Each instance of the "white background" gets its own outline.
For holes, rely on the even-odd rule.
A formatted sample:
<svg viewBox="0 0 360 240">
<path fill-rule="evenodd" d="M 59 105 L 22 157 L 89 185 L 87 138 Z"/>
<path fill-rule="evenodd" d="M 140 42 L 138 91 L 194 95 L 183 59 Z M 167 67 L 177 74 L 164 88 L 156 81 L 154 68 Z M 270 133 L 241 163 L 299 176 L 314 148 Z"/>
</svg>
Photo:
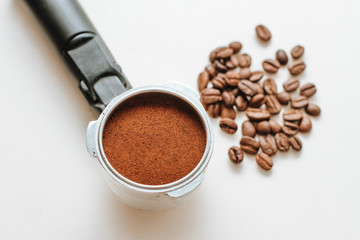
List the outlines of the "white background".
<svg viewBox="0 0 360 240">
<path fill-rule="evenodd" d="M 150 212 L 131 208 L 116 200 L 103 180 L 98 162 L 87 154 L 85 143 L 86 124 L 96 117 L 77 87 L 77 81 L 64 65 L 54 47 L 36 20 L 20 1 L 0 0 L 0 63 L 1 67 L 0 104 L 1 108 L 0 141 L 1 160 L 0 173 L 0 239 L 360 239 L 360 180 L 359 127 L 360 109 L 358 104 L 360 85 L 359 73 L 360 65 L 360 0 L 332 1 L 279 1 L 229 1 L 172 1 L 158 0 L 146 1 L 124 0 L 80 1 L 130 81 L 135 86 L 173 81 L 180 81 L 195 88 L 198 74 L 207 65 L 208 53 L 214 48 L 237 39 L 243 43 L 243 51 L 253 56 L 252 70 L 259 70 L 264 58 L 273 57 L 276 50 L 282 48 L 288 52 L 297 43 L 305 46 L 306 73 L 300 76 L 301 83 L 314 82 L 319 90 L 312 101 L 322 107 L 321 117 L 313 119 L 313 131 L 309 134 L 300 136 L 303 141 L 303 152 L 275 155 L 273 171 L 266 173 L 259 169 L 253 157 L 247 156 L 238 167 L 231 164 L 227 156 L 227 148 L 239 144 L 240 132 L 233 136 L 225 135 L 217 126 L 219 119 L 213 120 L 215 135 L 215 149 L 203 183 L 193 200 L 177 208 L 161 212 Z M 269 44 L 262 44 L 256 39 L 254 27 L 262 22 L 271 30 L 273 37 Z M 280 86 L 288 77 L 288 70 L 282 69 L 275 77 Z M 237 118 L 238 124 L 245 118 L 242 112 Z"/>
</svg>

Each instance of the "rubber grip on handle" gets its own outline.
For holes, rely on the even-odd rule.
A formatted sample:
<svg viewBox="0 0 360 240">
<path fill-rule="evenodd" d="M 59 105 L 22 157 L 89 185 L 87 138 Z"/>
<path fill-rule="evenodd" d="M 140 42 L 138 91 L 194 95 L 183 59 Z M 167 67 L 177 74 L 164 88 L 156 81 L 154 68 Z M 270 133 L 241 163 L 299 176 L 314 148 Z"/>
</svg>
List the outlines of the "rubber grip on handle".
<svg viewBox="0 0 360 240">
<path fill-rule="evenodd" d="M 131 88 L 131 84 L 126 78 L 121 69 L 106 46 L 104 42 L 83 10 L 76 0 L 24 0 L 29 6 L 32 11 L 43 26 L 50 37 L 64 58 L 65 61 L 79 80 L 80 89 L 83 93 L 90 104 L 99 110 L 103 110 L 110 101 L 118 95 Z"/>
<path fill-rule="evenodd" d="M 28 4 L 34 14 L 44 27 L 51 38 L 59 49 L 62 50 L 69 40 L 75 36 L 81 33 L 88 32 L 92 33 L 96 33 L 95 29 L 91 22 L 77 1 L 69 0 L 25 0 Z"/>
</svg>

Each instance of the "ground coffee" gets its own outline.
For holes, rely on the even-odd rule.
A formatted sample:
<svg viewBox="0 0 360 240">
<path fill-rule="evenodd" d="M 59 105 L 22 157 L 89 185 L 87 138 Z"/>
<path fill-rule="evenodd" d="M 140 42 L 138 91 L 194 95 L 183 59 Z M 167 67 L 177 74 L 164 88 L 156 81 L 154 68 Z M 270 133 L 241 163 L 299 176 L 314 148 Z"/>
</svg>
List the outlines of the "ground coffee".
<svg viewBox="0 0 360 240">
<path fill-rule="evenodd" d="M 192 171 L 198 164 L 202 157 L 206 146 L 206 133 L 202 122 L 197 114 L 186 102 L 168 94 L 158 93 L 148 93 L 130 99 L 121 104 L 108 121 L 104 129 L 103 138 L 103 147 L 108 160 L 115 170 L 125 177 L 138 183 L 150 185 L 159 185 L 173 182 L 182 178 Z"/>
</svg>

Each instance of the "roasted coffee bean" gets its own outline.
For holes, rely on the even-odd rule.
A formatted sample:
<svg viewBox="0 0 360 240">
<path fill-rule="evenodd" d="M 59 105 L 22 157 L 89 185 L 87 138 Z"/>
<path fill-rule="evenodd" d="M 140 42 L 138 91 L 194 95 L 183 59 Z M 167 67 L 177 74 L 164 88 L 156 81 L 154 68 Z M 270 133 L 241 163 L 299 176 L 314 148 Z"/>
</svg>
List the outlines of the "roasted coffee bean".
<svg viewBox="0 0 360 240">
<path fill-rule="evenodd" d="M 268 135 L 266 136 L 260 136 L 259 139 L 260 146 L 263 152 L 270 156 L 272 156 L 276 154 L 277 152 L 277 148 L 275 140 L 273 136 L 272 135 Z"/>
<path fill-rule="evenodd" d="M 243 68 L 239 71 L 239 75 L 240 79 L 249 79 L 252 73 L 251 72 L 249 68 L 245 67 Z"/>
<path fill-rule="evenodd" d="M 278 150 L 279 150 L 283 152 L 287 152 L 289 150 L 290 146 L 289 140 L 287 136 L 283 133 L 277 133 L 275 136 L 275 140 Z"/>
<path fill-rule="evenodd" d="M 212 51 L 209 56 L 209 60 L 212 64 L 216 59 L 216 52 L 214 51 Z"/>
<path fill-rule="evenodd" d="M 208 105 L 201 100 L 203 99 L 200 99 L 200 101 L 204 109 L 207 111 L 208 107 Z"/>
<path fill-rule="evenodd" d="M 233 53 L 235 54 L 239 52 L 241 50 L 242 46 L 242 44 L 240 42 L 236 41 L 232 42 L 229 44 L 229 46 L 232 50 L 233 48 Z"/>
<path fill-rule="evenodd" d="M 277 86 L 275 80 L 273 78 L 270 78 L 266 79 L 263 83 L 263 87 L 266 94 L 271 95 L 275 95 L 277 92 Z"/>
<path fill-rule="evenodd" d="M 302 143 L 300 139 L 296 136 L 292 136 L 291 138 L 290 136 L 289 142 L 292 148 L 297 151 L 300 151 L 302 147 Z"/>
<path fill-rule="evenodd" d="M 254 96 L 257 92 L 257 90 L 255 84 L 248 80 L 242 80 L 238 83 L 238 87 L 241 91 L 242 92 L 246 95 L 249 96 Z"/>
<path fill-rule="evenodd" d="M 291 101 L 291 95 L 287 92 L 281 92 L 277 94 L 276 95 L 276 96 L 278 100 L 281 103 L 279 104 L 286 105 Z"/>
<path fill-rule="evenodd" d="M 224 105 L 222 105 L 221 110 L 221 117 L 222 119 L 227 118 L 229 118 L 235 120 L 236 116 L 236 112 L 235 111 L 232 107 L 228 107 Z"/>
<path fill-rule="evenodd" d="M 265 135 L 271 132 L 271 127 L 269 121 L 260 121 L 256 126 L 256 131 L 258 134 Z"/>
<path fill-rule="evenodd" d="M 231 147 L 228 151 L 229 158 L 233 163 L 237 164 L 241 162 L 242 162 L 243 158 L 244 158 L 244 154 L 242 150 L 238 147 L 235 146 Z"/>
<path fill-rule="evenodd" d="M 240 80 L 235 78 L 225 78 L 226 84 L 229 86 L 233 87 L 237 87 L 238 84 Z"/>
<path fill-rule="evenodd" d="M 282 128 L 280 124 L 274 120 L 272 119 L 270 119 L 269 122 L 271 130 L 271 133 L 275 134 L 281 132 Z"/>
<path fill-rule="evenodd" d="M 256 129 L 253 123 L 248 120 L 247 120 L 242 123 L 242 135 L 245 136 L 254 137 L 256 134 Z"/>
<path fill-rule="evenodd" d="M 235 101 L 235 97 L 231 92 L 225 91 L 222 94 L 222 98 L 223 102 L 226 106 L 231 107 L 234 105 Z"/>
<path fill-rule="evenodd" d="M 207 71 L 203 71 L 205 72 L 200 73 L 198 79 L 198 87 L 199 91 L 201 91 L 206 88 L 207 88 L 207 86 L 210 80 L 210 76 L 208 72 Z"/>
<path fill-rule="evenodd" d="M 228 69 L 232 69 L 236 67 L 230 59 L 229 59 L 225 61 L 225 65 Z"/>
<path fill-rule="evenodd" d="M 235 105 L 238 111 L 244 111 L 246 110 L 248 106 L 248 102 L 247 98 L 241 95 L 238 95 L 235 100 Z"/>
<path fill-rule="evenodd" d="M 209 73 L 211 79 L 215 77 L 217 74 L 217 72 L 213 64 L 212 64 L 208 66 L 204 69 Z"/>
<path fill-rule="evenodd" d="M 212 103 L 214 104 L 209 104 L 207 108 L 208 115 L 211 117 L 215 118 L 219 116 L 220 114 L 221 108 L 221 104 L 219 103 Z"/>
<path fill-rule="evenodd" d="M 292 136 L 298 133 L 299 129 L 299 126 L 295 123 L 289 121 L 285 121 L 284 124 L 284 126 L 282 126 L 282 130 L 286 135 L 291 136 Z"/>
<path fill-rule="evenodd" d="M 201 98 L 202 101 L 206 104 L 210 104 L 221 101 L 222 100 L 221 93 L 218 89 L 210 88 L 206 88 L 202 90 L 200 94 Z"/>
<path fill-rule="evenodd" d="M 299 131 L 305 133 L 306 133 L 310 132 L 312 128 L 312 124 L 311 119 L 307 116 L 303 116 L 303 117 L 300 123 L 299 127 Z"/>
<path fill-rule="evenodd" d="M 209 58 L 210 62 L 213 63 L 216 59 L 217 52 L 218 52 L 226 48 L 227 47 L 222 47 L 224 46 L 220 47 L 219 47 L 215 49 L 210 53 Z"/>
<path fill-rule="evenodd" d="M 215 60 L 214 62 L 214 66 L 217 71 L 220 72 L 225 73 L 227 71 L 227 67 L 222 63 L 218 60 Z"/>
<path fill-rule="evenodd" d="M 225 80 L 224 79 L 215 77 L 211 82 L 213 87 L 214 88 L 222 90 L 225 88 L 226 84 Z"/>
<path fill-rule="evenodd" d="M 270 171 L 273 165 L 273 162 L 270 156 L 264 153 L 259 153 L 261 154 L 257 154 L 256 159 L 257 164 L 264 170 L 268 171 L 269 169 Z"/>
<path fill-rule="evenodd" d="M 229 72 L 226 72 L 225 76 L 230 79 L 236 79 L 240 80 L 241 78 L 240 72 L 231 71 L 227 71 Z"/>
<path fill-rule="evenodd" d="M 249 79 L 249 80 L 253 82 L 257 82 L 257 81 L 261 80 L 261 79 L 264 75 L 265 74 L 261 71 L 256 71 L 252 72 L 252 73 Z"/>
<path fill-rule="evenodd" d="M 262 65 L 264 70 L 269 73 L 276 73 L 280 67 L 280 63 L 276 60 L 271 59 L 267 59 L 263 61 Z"/>
<path fill-rule="evenodd" d="M 254 85 L 252 86 L 256 89 L 256 93 L 259 94 L 264 94 L 264 90 L 262 86 L 261 88 L 261 85 L 257 83 L 253 83 Z"/>
<path fill-rule="evenodd" d="M 235 67 L 240 66 L 239 57 L 239 55 L 232 55 L 230 58 L 230 60 L 233 64 Z"/>
<path fill-rule="evenodd" d="M 299 87 L 300 83 L 298 79 L 291 78 L 289 79 L 288 80 L 284 82 L 283 87 L 286 92 L 292 92 L 294 91 Z"/>
<path fill-rule="evenodd" d="M 240 73 L 238 72 L 230 71 L 225 74 L 226 77 L 225 80 L 227 84 L 228 85 L 232 87 L 236 87 L 238 84 L 240 80 Z"/>
<path fill-rule="evenodd" d="M 304 62 L 299 60 L 298 61 L 294 61 L 288 68 L 289 72 L 293 75 L 298 75 L 300 74 L 305 70 L 306 66 Z"/>
<path fill-rule="evenodd" d="M 294 109 L 288 109 L 290 110 L 286 110 L 283 114 L 283 117 L 284 121 L 298 121 L 302 119 L 303 117 L 303 115 L 301 111 Z"/>
<path fill-rule="evenodd" d="M 221 50 L 216 53 L 216 57 L 219 58 L 225 59 L 230 57 L 234 52 L 234 50 L 233 49 L 228 47 L 228 48 L 221 49 Z"/>
<path fill-rule="evenodd" d="M 229 118 L 224 118 L 222 119 L 221 119 L 219 124 L 221 129 L 225 132 L 229 134 L 234 134 L 237 130 L 237 125 L 233 119 Z"/>
<path fill-rule="evenodd" d="M 243 151 L 249 154 L 256 154 L 258 152 L 260 145 L 258 141 L 255 138 L 247 136 L 243 136 L 240 141 L 240 146 Z"/>
<path fill-rule="evenodd" d="M 256 33 L 260 40 L 261 39 L 263 41 L 269 41 L 271 38 L 271 33 L 268 28 L 263 25 L 259 24 L 261 25 L 257 25 L 255 31 L 256 29 Z"/>
<path fill-rule="evenodd" d="M 265 98 L 266 108 L 270 113 L 270 114 L 274 115 L 280 113 L 281 109 L 281 105 L 277 98 L 273 95 L 267 95 Z"/>
<path fill-rule="evenodd" d="M 315 85 L 311 83 L 308 83 L 304 85 L 300 88 L 300 95 L 306 96 L 308 98 L 314 95 L 316 92 L 317 91 Z"/>
<path fill-rule="evenodd" d="M 291 106 L 292 108 L 299 109 L 307 106 L 308 105 L 308 101 L 306 97 L 304 96 L 295 96 L 297 97 L 293 97 L 291 101 Z"/>
<path fill-rule="evenodd" d="M 292 57 L 296 59 L 300 58 L 303 54 L 304 52 L 304 47 L 303 47 L 299 45 L 298 45 L 294 47 L 291 52 Z"/>
<path fill-rule="evenodd" d="M 282 65 L 286 65 L 288 62 L 288 57 L 285 51 L 283 50 L 278 50 L 276 53 L 276 58 L 279 62 Z"/>
<path fill-rule="evenodd" d="M 312 116 L 319 116 L 321 112 L 321 111 L 320 107 L 312 103 L 309 103 L 306 107 L 305 109 L 306 113 Z"/>
<path fill-rule="evenodd" d="M 238 95 L 240 91 L 237 87 L 229 91 L 235 96 L 235 99 Z"/>
<path fill-rule="evenodd" d="M 238 58 L 239 66 L 244 68 L 249 67 L 250 67 L 251 63 L 251 57 L 247 54 L 241 54 Z"/>
<path fill-rule="evenodd" d="M 250 120 L 257 121 L 268 120 L 270 117 L 271 116 L 269 111 L 264 109 L 256 108 L 248 108 L 246 111 L 246 115 Z"/>
<path fill-rule="evenodd" d="M 224 89 L 227 84 L 226 81 L 226 75 L 222 73 L 218 73 L 216 77 L 211 80 L 211 82 L 213 86 L 213 88 L 220 89 L 220 90 Z"/>
<path fill-rule="evenodd" d="M 257 94 L 255 95 L 250 99 L 249 106 L 254 108 L 258 108 L 262 106 L 265 102 L 265 96 L 262 94 Z"/>
</svg>

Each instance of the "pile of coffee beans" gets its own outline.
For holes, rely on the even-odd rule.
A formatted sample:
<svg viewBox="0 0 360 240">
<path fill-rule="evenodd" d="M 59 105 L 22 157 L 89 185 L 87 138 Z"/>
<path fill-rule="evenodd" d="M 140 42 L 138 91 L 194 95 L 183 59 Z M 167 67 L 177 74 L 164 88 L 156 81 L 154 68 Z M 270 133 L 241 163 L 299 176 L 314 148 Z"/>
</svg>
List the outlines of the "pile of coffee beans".
<svg viewBox="0 0 360 240">
<path fill-rule="evenodd" d="M 265 59 L 262 63 L 263 70 L 250 70 L 252 59 L 250 55 L 241 52 L 243 45 L 239 42 L 232 42 L 227 46 L 219 47 L 212 51 L 209 56 L 210 64 L 199 74 L 198 83 L 202 104 L 212 118 L 221 117 L 219 125 L 222 130 L 229 134 L 234 134 L 239 128 L 235 121 L 236 111 L 245 113 L 248 119 L 241 123 L 242 138 L 240 140 L 240 147 L 234 146 L 229 149 L 228 154 L 231 161 L 237 164 L 243 161 L 244 153 L 256 156 L 256 161 L 263 170 L 270 170 L 273 165 L 272 157 L 279 151 L 286 152 L 292 149 L 298 151 L 302 148 L 302 141 L 296 136 L 298 132 L 306 133 L 310 132 L 312 125 L 311 119 L 307 116 L 318 116 L 321 110 L 316 104 L 309 102 L 311 98 L 316 92 L 316 87 L 313 83 L 301 84 L 297 76 L 305 70 L 306 66 L 301 59 L 304 53 L 304 47 L 297 45 L 291 51 L 291 64 L 286 52 L 280 49 L 275 54 L 274 58 Z M 261 80 L 267 74 L 274 74 L 283 66 L 287 66 L 289 73 L 289 78 L 283 85 L 283 91 L 278 91 L 278 85 L 272 76 Z M 255 30 L 258 37 L 261 41 L 269 41 L 272 33 L 263 25 L 258 25 Z M 282 125 L 271 117 L 280 113 L 283 107 L 289 105 L 291 107 L 283 112 L 283 121 Z M 294 94 L 299 88 L 299 95 Z"/>
</svg>

